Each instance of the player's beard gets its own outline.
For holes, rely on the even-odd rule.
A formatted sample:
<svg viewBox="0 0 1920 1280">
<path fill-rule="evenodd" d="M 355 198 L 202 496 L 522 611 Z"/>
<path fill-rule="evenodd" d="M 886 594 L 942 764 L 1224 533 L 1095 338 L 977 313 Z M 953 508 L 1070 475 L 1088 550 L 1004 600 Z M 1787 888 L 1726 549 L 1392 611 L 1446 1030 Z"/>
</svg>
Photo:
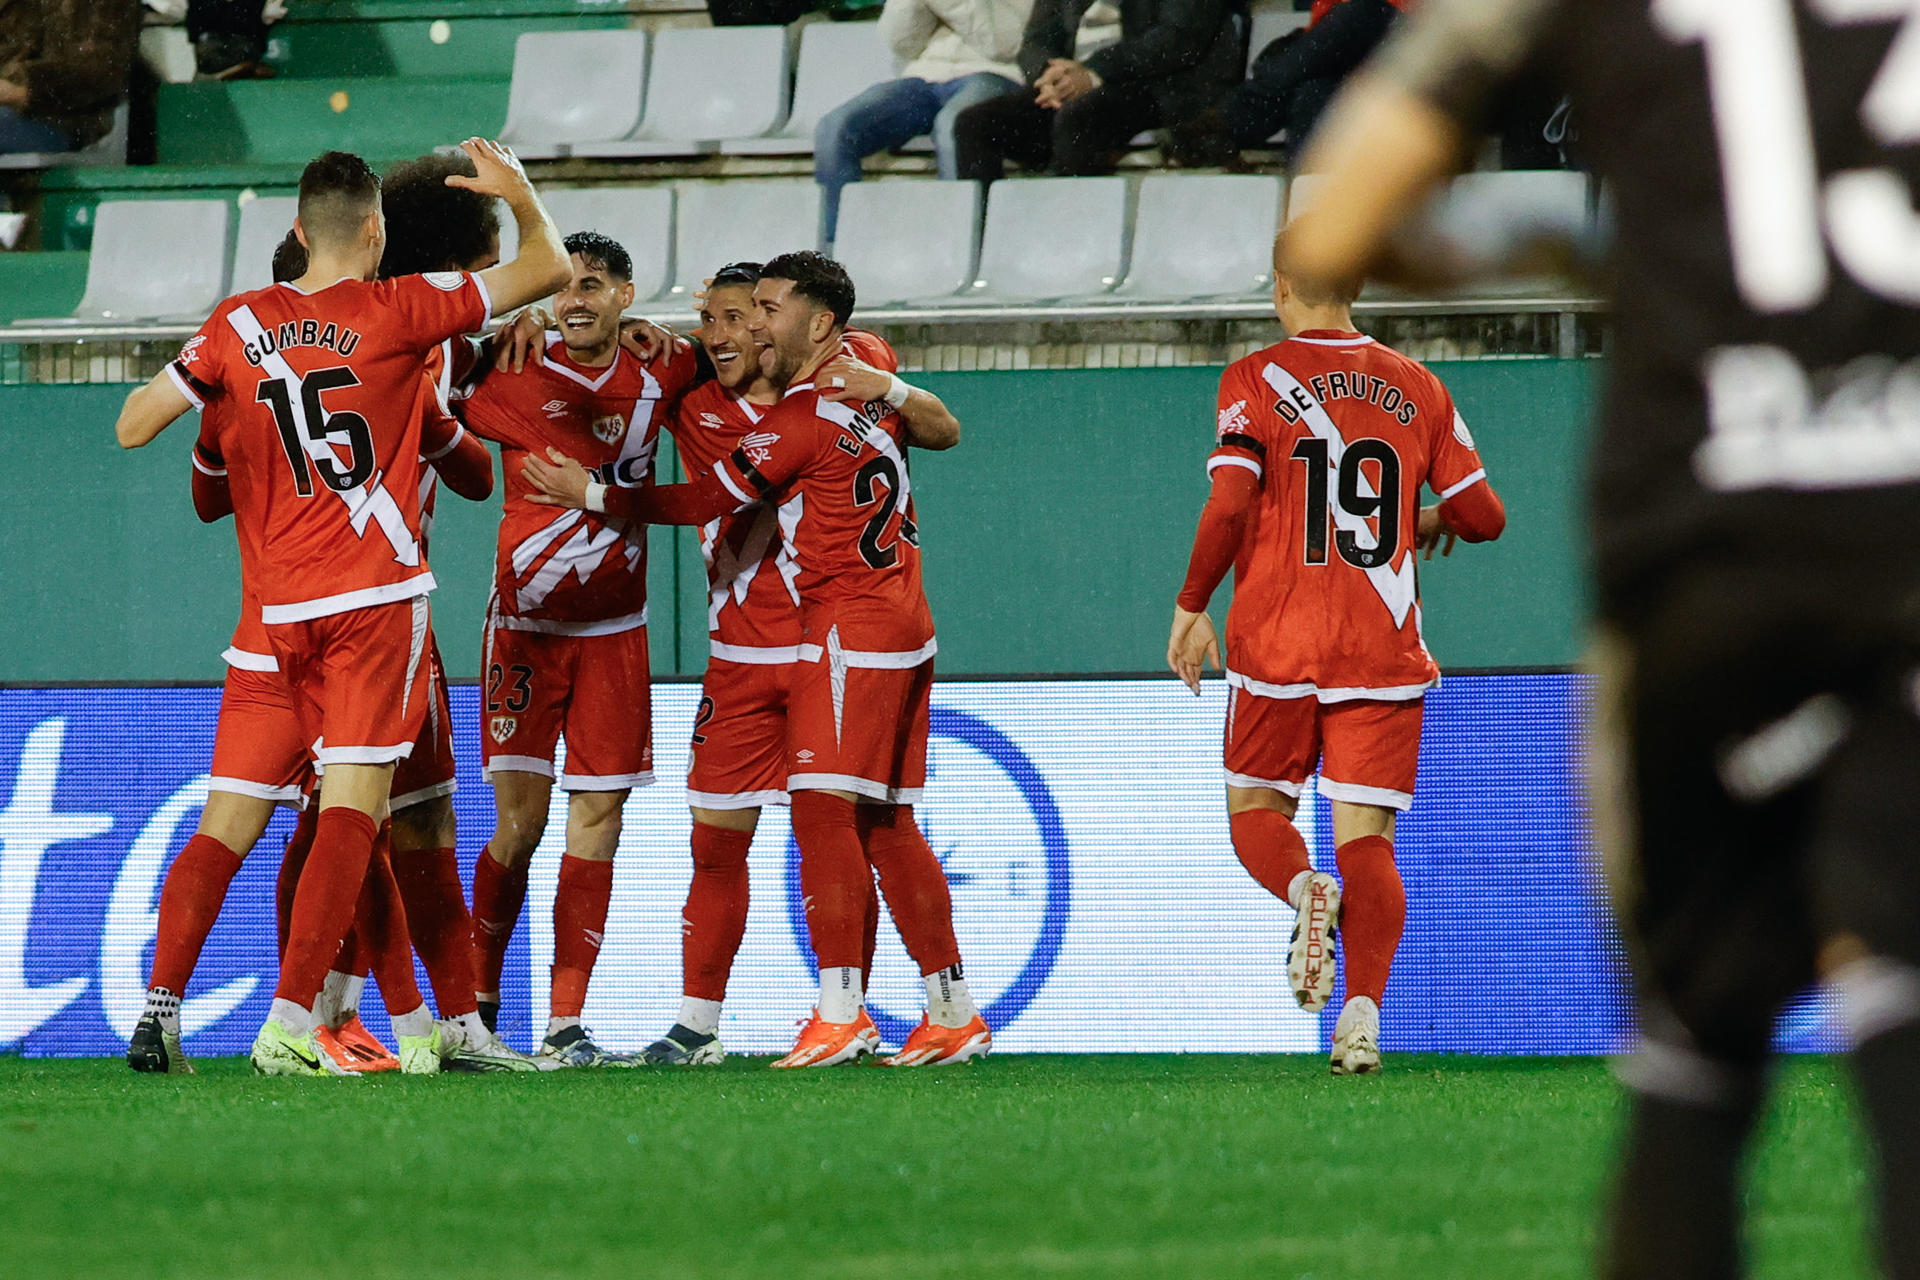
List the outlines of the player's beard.
<svg viewBox="0 0 1920 1280">
<path fill-rule="evenodd" d="M 776 338 L 760 355 L 760 366 L 763 373 L 775 389 L 784 391 L 805 362 L 808 354 L 803 350 L 788 352 Z"/>
</svg>

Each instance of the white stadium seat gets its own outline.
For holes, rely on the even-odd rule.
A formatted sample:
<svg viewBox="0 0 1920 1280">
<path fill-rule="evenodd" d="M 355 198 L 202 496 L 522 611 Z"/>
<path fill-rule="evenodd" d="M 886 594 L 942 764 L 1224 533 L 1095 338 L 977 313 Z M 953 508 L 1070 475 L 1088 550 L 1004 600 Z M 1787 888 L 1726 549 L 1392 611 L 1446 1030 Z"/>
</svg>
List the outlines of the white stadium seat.
<svg viewBox="0 0 1920 1280">
<path fill-rule="evenodd" d="M 79 321 L 177 319 L 203 320 L 226 295 L 228 255 L 229 204 L 225 199 L 110 201 L 97 205 L 85 293 L 73 317 Z"/>
<path fill-rule="evenodd" d="M 737 260 L 763 261 L 780 253 L 818 247 L 820 188 L 810 178 L 715 182 L 688 182 L 679 187 L 676 208 L 672 286 L 666 297 L 685 302 L 718 267 Z"/>
<path fill-rule="evenodd" d="M 1305 29 L 1311 15 L 1273 4 L 1254 9 L 1251 18 L 1247 65 L 1249 70 L 1261 51 L 1270 43 L 1292 31 Z"/>
<path fill-rule="evenodd" d="M 609 141 L 629 136 L 640 122 L 646 87 L 648 35 L 641 30 L 595 30 L 589 31 L 523 33 L 516 40 L 507 119 L 500 136 L 525 158 L 554 158 L 574 145 Z"/>
<path fill-rule="evenodd" d="M 293 225 L 298 205 L 297 196 L 258 197 L 240 204 L 238 230 L 232 266 L 230 292 L 237 293 L 266 287 L 272 283 L 272 261 L 275 250 Z"/>
<path fill-rule="evenodd" d="M 876 83 L 895 78 L 893 55 L 880 36 L 878 22 L 860 22 L 813 22 L 802 26 L 792 105 L 785 125 L 767 135 L 724 142 L 720 150 L 729 154 L 805 154 L 813 151 L 816 126 L 824 116 Z"/>
<path fill-rule="evenodd" d="M 1120 177 L 1008 179 L 994 184 L 989 192 L 978 274 L 966 298 L 980 302 L 1029 302 L 1092 295 L 1110 290 L 1123 275 L 1126 249 L 1128 192 L 1126 179 Z"/>
<path fill-rule="evenodd" d="M 834 252 L 855 281 L 860 308 L 865 309 L 948 297 L 967 287 L 973 278 L 983 193 L 978 183 L 907 180 L 853 183 L 843 189 Z"/>
<path fill-rule="evenodd" d="M 1281 211 L 1283 189 L 1279 178 L 1251 175 L 1174 175 L 1150 175 L 1141 181 L 1134 224 L 1131 260 L 1127 277 L 1111 295 L 1111 300 L 1181 301 L 1200 298 L 1247 297 L 1271 286 L 1271 250 Z"/>
<path fill-rule="evenodd" d="M 663 293 L 669 282 L 675 196 L 669 184 L 629 187 L 601 187 L 545 191 L 542 196 L 562 236 L 579 231 L 595 230 L 619 242 L 632 257 L 635 298 L 644 301 Z"/>
<path fill-rule="evenodd" d="M 635 129 L 620 140 L 585 143 L 570 148 L 571 154 L 586 157 L 627 157 L 704 154 L 715 151 L 724 140 L 762 136 L 775 130 L 786 118 L 790 77 L 786 28 L 779 26 L 737 26 L 713 28 L 669 28 L 658 31 L 653 43 L 644 114 Z"/>
</svg>

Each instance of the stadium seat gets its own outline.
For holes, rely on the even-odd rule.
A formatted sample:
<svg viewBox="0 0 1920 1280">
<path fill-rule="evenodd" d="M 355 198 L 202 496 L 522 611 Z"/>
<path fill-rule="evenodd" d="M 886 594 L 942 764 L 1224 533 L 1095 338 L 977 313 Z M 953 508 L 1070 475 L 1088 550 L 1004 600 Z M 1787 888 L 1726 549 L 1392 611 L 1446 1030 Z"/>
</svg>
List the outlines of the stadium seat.
<svg viewBox="0 0 1920 1280">
<path fill-rule="evenodd" d="M 61 167 L 119 166 L 126 164 L 129 120 L 129 107 L 124 103 L 115 110 L 111 131 L 102 139 L 88 147 L 66 152 L 24 152 L 0 154 L 0 170 L 32 170 Z"/>
<path fill-rule="evenodd" d="M 786 28 L 778 26 L 739 26 L 714 28 L 665 28 L 654 39 L 644 113 L 636 129 L 620 140 L 585 143 L 569 148 L 574 156 L 610 158 L 702 154 L 716 151 L 724 140 L 756 137 L 773 132 L 785 120 L 790 77 Z"/>
<path fill-rule="evenodd" d="M 636 187 L 599 187 L 545 191 L 542 196 L 562 235 L 589 229 L 608 236 L 626 248 L 633 261 L 633 281 L 636 299 L 647 300 L 662 294 L 669 283 L 674 207 L 672 186 L 662 184 Z"/>
<path fill-rule="evenodd" d="M 1309 14 L 1270 4 L 1253 10 L 1248 43 L 1247 66 L 1249 70 L 1261 51 L 1270 43 L 1292 31 L 1304 29 L 1310 20 Z"/>
<path fill-rule="evenodd" d="M 639 126 L 647 76 L 647 32 L 638 30 L 596 31 L 525 32 L 516 40 L 507 119 L 500 136 L 526 158 L 550 158 L 562 155 L 574 144 L 610 141 L 627 137 Z"/>
<path fill-rule="evenodd" d="M 988 196 L 978 275 L 966 297 L 973 302 L 1029 302 L 1094 295 L 1109 291 L 1125 273 L 1128 185 L 1123 177 L 1015 179 L 994 184 Z"/>
<path fill-rule="evenodd" d="M 1254 296 L 1271 285 L 1271 249 L 1281 210 L 1283 190 L 1280 180 L 1262 175 L 1152 175 L 1141 180 L 1133 233 L 1133 246 L 1127 278 L 1110 294 L 1111 301 L 1167 301 Z"/>
<path fill-rule="evenodd" d="M 820 188 L 809 179 L 688 182 L 679 188 L 676 205 L 672 287 L 663 297 L 685 302 L 718 267 L 735 260 L 762 261 L 783 252 L 817 247 L 820 210 Z"/>
<path fill-rule="evenodd" d="M 862 309 L 950 297 L 971 283 L 976 259 L 983 191 L 978 183 L 897 180 L 855 183 L 843 189 L 835 254 L 853 277 Z"/>
<path fill-rule="evenodd" d="M 265 287 L 272 283 L 271 265 L 275 250 L 293 224 L 298 206 L 297 196 L 255 198 L 240 205 L 238 228 L 231 272 L 231 292 L 237 293 Z"/>
<path fill-rule="evenodd" d="M 1468 173 L 1457 176 L 1433 206 L 1432 216 L 1440 235 L 1470 251 L 1486 249 L 1493 240 L 1529 239 L 1542 235 L 1577 237 L 1588 233 L 1595 219 L 1590 179 L 1585 173 L 1565 170 L 1518 170 Z"/>
<path fill-rule="evenodd" d="M 84 296 L 73 318 L 80 321 L 204 318 L 225 297 L 227 279 L 229 206 L 226 200 L 105 201 L 95 211 L 93 241 Z"/>
<path fill-rule="evenodd" d="M 814 22 L 802 27 L 792 106 L 785 125 L 765 136 L 727 141 L 720 147 L 724 153 L 749 155 L 808 154 L 813 150 L 815 129 L 822 117 L 873 85 L 895 77 L 894 60 L 875 22 Z"/>
</svg>

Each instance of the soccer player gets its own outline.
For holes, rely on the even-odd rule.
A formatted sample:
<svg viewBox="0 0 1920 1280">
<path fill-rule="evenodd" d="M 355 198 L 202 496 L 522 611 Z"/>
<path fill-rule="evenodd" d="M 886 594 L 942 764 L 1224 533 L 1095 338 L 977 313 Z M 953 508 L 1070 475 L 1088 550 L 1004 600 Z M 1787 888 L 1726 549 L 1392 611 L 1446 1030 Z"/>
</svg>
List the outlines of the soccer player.
<svg viewBox="0 0 1920 1280">
<path fill-rule="evenodd" d="M 298 889 L 273 1010 L 255 1042 L 252 1063 L 265 1074 L 320 1075 L 345 1070 L 316 1044 L 310 1006 L 352 917 L 388 801 L 394 761 L 410 753 L 426 713 L 425 596 L 434 584 L 417 539 L 424 355 L 441 341 L 480 328 L 496 307 L 518 307 L 565 279 L 565 256 L 549 218 L 512 153 L 481 139 L 463 144 L 479 176 L 446 180 L 508 201 L 522 234 L 519 258 L 479 274 L 448 273 L 373 283 L 386 240 L 377 177 L 357 156 L 327 152 L 303 172 L 296 227 L 309 252 L 308 271 L 298 281 L 228 298 L 162 375 L 130 394 L 115 431 L 124 447 L 143 446 L 189 409 L 222 400 L 235 416 L 225 457 L 239 528 L 262 548 L 255 583 L 270 644 L 325 766 L 314 844 Z M 395 1018 L 403 1069 L 437 1070 L 440 1036 L 424 1006 Z"/>
<path fill-rule="evenodd" d="M 549 1023 L 538 1054 L 543 1067 L 631 1066 L 637 1057 L 605 1051 L 581 1023 L 587 988 L 605 929 L 623 806 L 633 787 L 653 781 L 646 602 L 646 529 L 643 523 L 533 503 L 518 461 L 532 451 L 558 446 L 589 460 L 607 484 L 639 486 L 652 469 L 662 421 L 695 374 L 692 359 L 644 365 L 620 343 L 621 310 L 633 300 L 631 259 L 622 245 L 588 231 L 566 237 L 572 276 L 555 301 L 556 330 L 548 334 L 542 357 L 517 374 L 494 372 L 463 403 L 464 420 L 477 434 L 502 444 L 507 483 L 484 654 L 482 748 L 498 811 L 497 828 L 477 863 L 472 905 L 482 1011 L 497 1018 L 503 958 L 525 899 L 529 859 L 546 830 L 558 740 L 566 738 L 566 764 L 558 782 L 569 793 L 566 848 L 556 890 Z"/>
<path fill-rule="evenodd" d="M 914 821 L 913 808 L 924 785 L 934 633 L 922 584 L 900 406 L 925 395 L 888 371 L 843 360 L 844 331 L 855 302 L 854 285 L 840 265 L 815 252 L 783 254 L 766 264 L 754 292 L 753 335 L 763 372 L 784 397 L 710 474 L 684 485 L 647 490 L 609 486 L 557 450 L 523 464 L 542 501 L 660 523 L 701 524 L 764 502 L 790 510 L 802 626 L 787 715 L 786 777 L 821 988 L 819 1003 L 780 1067 L 824 1066 L 854 1060 L 877 1049 L 878 1033 L 864 1008 L 862 964 L 866 866 L 874 870 L 905 945 L 926 978 L 928 1011 L 891 1065 L 965 1062 L 988 1051 L 992 1037 L 965 987 L 945 875 Z"/>
<path fill-rule="evenodd" d="M 1171 624 L 1168 663 L 1197 694 L 1202 662 L 1220 663 L 1219 644 L 1206 605 L 1230 566 L 1237 570 L 1227 638 L 1229 701 L 1224 750 L 1230 827 L 1236 854 L 1255 880 L 1298 913 L 1288 959 L 1288 979 L 1301 1008 L 1317 1012 L 1332 994 L 1334 931 L 1341 934 L 1347 999 L 1336 1025 L 1330 1062 L 1335 1075 L 1378 1071 L 1380 1007 L 1407 904 L 1393 852 L 1394 817 L 1412 805 L 1424 694 L 1440 675 L 1421 638 L 1415 568 L 1416 542 L 1450 534 L 1477 542 L 1499 536 L 1506 520 L 1466 426 L 1443 385 L 1426 368 L 1354 330 L 1350 309 L 1358 284 L 1308 285 L 1276 272 L 1273 302 L 1288 339 L 1230 365 L 1221 379 L 1210 494 Z M 1312 870 L 1304 840 L 1292 822 L 1303 785 L 1316 770 L 1332 806 L 1339 877 Z M 1436 508 L 1418 508 L 1421 485 L 1431 485 L 1442 499 Z"/>
<path fill-rule="evenodd" d="M 762 805 L 785 804 L 787 704 L 801 637 L 797 561 L 781 527 L 800 513 L 764 503 L 700 526 L 709 581 L 710 656 L 695 726 L 688 783 L 693 870 L 682 918 L 683 998 L 676 1024 L 642 1053 L 650 1065 L 708 1065 L 725 1059 L 717 1030 L 728 977 L 744 933 L 749 906 L 748 853 Z M 704 477 L 755 432 L 782 394 L 761 369 L 751 327 L 760 263 L 733 263 L 707 281 L 697 335 L 715 373 L 683 398 L 669 426 L 690 476 Z M 936 397 L 922 394 L 902 406 L 910 445 L 942 450 L 959 442 L 959 424 Z M 884 342 L 870 333 L 848 330 L 843 355 L 827 367 L 829 377 L 894 359 Z M 871 968 L 878 909 L 871 871 L 863 862 L 854 871 L 866 897 L 863 983 Z"/>
<path fill-rule="evenodd" d="M 1291 270 L 1323 278 L 1370 267 L 1426 191 L 1446 176 L 1492 96 L 1531 53 L 1564 75 L 1581 122 L 1582 146 L 1613 192 L 1615 322 L 1602 427 L 1594 452 L 1594 530 L 1603 680 L 1598 811 L 1621 826 L 1603 835 L 1639 992 L 1642 1049 L 1620 1066 L 1633 1098 L 1601 1272 L 1610 1278 L 1723 1277 L 1739 1273 L 1742 1156 L 1766 1095 L 1767 1062 L 1777 1015 L 1817 973 L 1841 991 L 1866 1131 L 1875 1154 L 1881 1267 L 1896 1280 L 1920 1277 L 1920 868 L 1911 833 L 1920 825 L 1920 728 L 1914 708 L 1920 563 L 1910 533 L 1920 501 L 1920 404 L 1911 393 L 1920 324 L 1913 196 L 1920 185 L 1912 5 L 1755 0 L 1740 5 L 1633 0 L 1428 0 L 1350 95 L 1334 104 L 1309 167 L 1328 176 L 1320 200 L 1288 239 Z"/>
</svg>

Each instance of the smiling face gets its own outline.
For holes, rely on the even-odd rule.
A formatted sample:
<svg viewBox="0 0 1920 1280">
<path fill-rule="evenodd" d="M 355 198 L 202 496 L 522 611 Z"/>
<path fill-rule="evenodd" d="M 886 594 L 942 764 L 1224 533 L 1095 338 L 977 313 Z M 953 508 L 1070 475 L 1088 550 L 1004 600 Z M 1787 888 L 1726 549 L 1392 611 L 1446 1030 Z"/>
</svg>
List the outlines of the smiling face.
<svg viewBox="0 0 1920 1280">
<path fill-rule="evenodd" d="M 808 298 L 797 293 L 792 280 L 762 279 L 753 291 L 754 312 L 749 329 L 760 348 L 760 370 L 776 388 L 785 389 L 804 366 L 818 353 L 819 344 L 833 333 L 833 314 L 815 308 Z"/>
<path fill-rule="evenodd" d="M 742 283 L 716 286 L 711 289 L 700 312 L 701 324 L 696 333 L 713 362 L 717 381 L 729 391 L 743 394 L 760 375 L 760 350 L 751 332 L 754 310 L 752 285 Z"/>
<path fill-rule="evenodd" d="M 571 256 L 572 276 L 568 284 L 555 296 L 554 310 L 558 327 L 569 353 L 584 362 L 599 362 L 609 358 L 617 345 L 622 311 L 633 301 L 634 285 L 610 271 L 606 264 L 576 253 Z"/>
</svg>

